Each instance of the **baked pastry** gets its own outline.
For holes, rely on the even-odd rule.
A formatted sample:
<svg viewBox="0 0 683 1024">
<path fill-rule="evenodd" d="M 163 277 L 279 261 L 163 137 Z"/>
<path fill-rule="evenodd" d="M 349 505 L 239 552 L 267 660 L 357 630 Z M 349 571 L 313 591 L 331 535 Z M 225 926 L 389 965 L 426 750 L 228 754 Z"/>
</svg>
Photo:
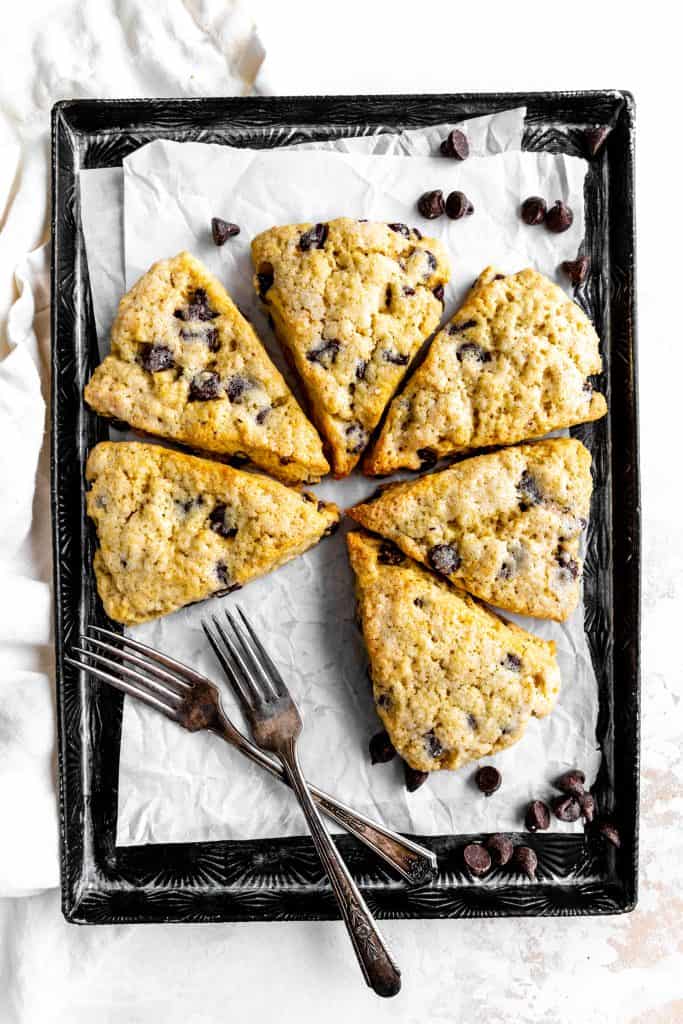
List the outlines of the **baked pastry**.
<svg viewBox="0 0 683 1024">
<path fill-rule="evenodd" d="M 90 453 L 86 467 L 88 515 L 95 521 L 99 544 L 93 560 L 98 590 L 108 617 L 125 624 L 140 623 L 195 602 L 235 590 L 308 549 L 334 528 L 340 517 L 335 505 L 321 503 L 312 495 L 294 490 L 264 476 L 247 472 L 145 443 L 99 443 Z"/>
<path fill-rule="evenodd" d="M 559 287 L 531 268 L 505 276 L 488 267 L 476 282 L 450 323 L 437 334 L 425 359 L 401 394 L 393 400 L 379 438 L 363 464 L 367 474 L 388 474 L 402 467 L 415 469 L 432 464 L 440 457 L 488 446 L 505 445 L 542 436 L 552 430 L 600 418 L 607 411 L 604 397 L 593 390 L 591 376 L 602 370 L 598 336 L 585 314 Z"/>
<path fill-rule="evenodd" d="M 398 754 L 416 771 L 455 769 L 469 762 L 496 753 L 521 739 L 531 715 L 541 717 L 551 712 L 559 690 L 560 680 L 554 642 L 541 640 L 497 616 L 405 556 L 392 544 L 355 531 L 346 538 L 355 575 L 359 611 L 368 652 L 376 709 Z"/>
<path fill-rule="evenodd" d="M 443 471 L 387 488 L 377 499 L 348 510 L 350 516 L 369 529 L 395 542 L 406 554 L 448 577 L 455 585 L 499 607 L 527 615 L 564 621 L 578 604 L 582 560 L 579 551 L 581 530 L 587 525 L 592 487 L 590 453 L 578 440 L 565 438 L 541 441 L 467 459 Z"/>
<path fill-rule="evenodd" d="M 274 329 L 303 384 L 313 418 L 327 442 L 334 474 L 340 478 L 351 471 L 418 349 L 437 326 L 443 309 L 443 287 L 449 276 L 448 260 L 440 243 L 402 224 L 371 223 L 342 218 L 323 224 L 301 224 L 271 228 L 252 241 L 255 286 L 274 325 Z"/>
<path fill-rule="evenodd" d="M 111 353 L 95 371 L 85 390 L 85 399 L 96 412 L 121 420 L 148 433 L 182 442 L 197 449 L 244 457 L 287 483 L 313 482 L 329 471 L 320 439 L 250 325 L 231 300 L 221 283 L 186 251 L 173 258 L 157 262 L 121 300 L 111 336 Z"/>
</svg>

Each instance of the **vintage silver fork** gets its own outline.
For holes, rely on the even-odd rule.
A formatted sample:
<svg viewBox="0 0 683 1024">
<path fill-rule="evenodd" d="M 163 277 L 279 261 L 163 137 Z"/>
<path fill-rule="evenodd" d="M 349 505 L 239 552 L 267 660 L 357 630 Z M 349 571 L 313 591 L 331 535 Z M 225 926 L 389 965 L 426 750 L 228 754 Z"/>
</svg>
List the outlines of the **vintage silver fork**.
<svg viewBox="0 0 683 1024">
<path fill-rule="evenodd" d="M 288 784 L 288 780 L 280 763 L 249 741 L 227 716 L 222 706 L 218 689 L 209 679 L 175 659 L 161 653 L 141 642 L 100 627 L 90 626 L 88 635 L 80 635 L 89 648 L 75 647 L 72 652 L 81 658 L 65 657 L 65 661 L 157 710 L 190 731 L 208 729 L 229 743 L 249 759 Z M 311 784 L 310 790 L 316 803 L 327 816 L 366 845 L 412 884 L 424 883 L 431 878 L 437 866 L 436 856 L 431 851 L 360 814 Z"/>
<path fill-rule="evenodd" d="M 367 983 L 377 994 L 387 997 L 397 994 L 401 986 L 401 975 L 356 884 L 334 845 L 312 797 L 297 757 L 297 740 L 303 728 L 301 715 L 282 677 L 258 638 L 246 615 L 237 607 L 241 623 L 226 610 L 225 616 L 230 629 L 226 629 L 215 615 L 211 617 L 213 630 L 205 619 L 202 625 L 249 720 L 253 737 L 258 746 L 277 755 L 303 811 L 317 851 L 327 874 Z"/>
</svg>

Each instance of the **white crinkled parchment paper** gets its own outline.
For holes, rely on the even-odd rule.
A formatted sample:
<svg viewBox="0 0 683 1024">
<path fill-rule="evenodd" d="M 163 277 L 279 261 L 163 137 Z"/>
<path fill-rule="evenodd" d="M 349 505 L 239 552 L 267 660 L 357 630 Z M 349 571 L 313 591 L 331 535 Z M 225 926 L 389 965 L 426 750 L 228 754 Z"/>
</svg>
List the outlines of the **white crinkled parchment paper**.
<svg viewBox="0 0 683 1024">
<path fill-rule="evenodd" d="M 255 233 L 277 223 L 323 220 L 342 215 L 411 223 L 442 239 L 452 259 L 452 280 L 447 289 L 445 317 L 451 315 L 470 283 L 487 263 L 511 272 L 531 264 L 566 286 L 556 272 L 560 261 L 574 257 L 583 236 L 583 183 L 586 166 L 582 159 L 519 152 L 523 112 L 510 112 L 467 124 L 473 155 L 463 163 L 430 156 L 444 130 L 429 129 L 393 137 L 353 139 L 310 152 L 301 149 L 255 151 L 197 144 L 154 142 L 126 159 L 122 194 L 120 172 L 82 172 L 84 227 L 96 318 L 101 346 L 125 280 L 127 288 L 156 260 L 188 248 L 220 276 L 283 370 L 283 360 L 253 294 L 248 244 Z M 309 778 L 364 812 L 402 831 L 427 834 L 519 828 L 522 805 L 547 790 L 548 782 L 570 764 L 582 766 L 591 782 L 600 762 L 594 734 L 598 707 L 596 684 L 584 635 L 582 606 L 564 626 L 510 615 L 535 634 L 556 640 L 563 685 L 557 708 L 549 718 L 531 723 L 521 743 L 489 760 L 503 771 L 503 788 L 486 800 L 472 786 L 473 769 L 436 773 L 413 795 L 404 790 L 400 762 L 371 768 L 366 744 L 379 725 L 372 704 L 363 642 L 354 623 L 353 581 L 345 550 L 344 529 L 303 556 L 232 596 L 189 608 L 133 630 L 133 634 L 204 671 L 221 684 L 219 667 L 206 648 L 200 618 L 237 603 L 251 616 L 302 707 L 305 723 L 300 755 Z M 212 735 L 186 733 L 132 700 L 126 700 L 121 744 L 117 843 L 122 845 L 153 842 L 270 837 L 303 834 L 306 830 L 294 797 Z M 576 213 L 571 230 L 559 236 L 523 225 L 518 216 L 519 201 L 532 193 L 567 201 Z M 431 188 L 464 190 L 475 205 L 475 215 L 463 221 L 425 221 L 415 213 L 416 196 Z M 325 481 L 314 490 L 344 508 L 368 495 L 377 484 L 357 473 L 345 481 Z M 241 224 L 242 234 L 217 249 L 210 238 L 210 217 L 221 216 Z M 115 230 L 123 201 L 125 247 Z M 240 721 L 232 695 L 225 689 L 225 708 Z M 98 207 L 110 203 L 108 238 Z"/>
</svg>

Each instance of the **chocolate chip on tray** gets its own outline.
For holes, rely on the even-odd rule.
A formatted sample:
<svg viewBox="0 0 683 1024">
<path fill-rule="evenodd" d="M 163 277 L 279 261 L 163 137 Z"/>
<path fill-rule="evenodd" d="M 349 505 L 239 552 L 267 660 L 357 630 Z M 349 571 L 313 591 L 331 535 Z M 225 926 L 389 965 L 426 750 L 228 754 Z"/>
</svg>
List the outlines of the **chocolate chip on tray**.
<svg viewBox="0 0 683 1024">
<path fill-rule="evenodd" d="M 491 860 L 495 866 L 504 866 L 510 861 L 513 855 L 514 849 L 512 841 L 505 835 L 499 833 L 489 836 L 485 842 L 485 845 L 491 856 Z"/>
<path fill-rule="evenodd" d="M 423 193 L 417 201 L 417 206 L 418 210 L 422 216 L 428 219 L 434 219 L 441 216 L 444 212 L 445 206 L 442 190 L 433 190 Z"/>
<path fill-rule="evenodd" d="M 239 234 L 240 230 L 239 226 L 222 218 L 214 217 L 211 221 L 211 230 L 214 243 L 218 246 L 222 246 L 230 238 Z"/>
<path fill-rule="evenodd" d="M 440 151 L 443 156 L 456 159 L 461 161 L 466 159 L 469 155 L 469 143 L 465 134 L 460 129 L 452 129 L 447 136 L 440 144 Z"/>
<path fill-rule="evenodd" d="M 502 780 L 501 773 L 493 766 L 488 765 L 479 767 L 475 774 L 475 782 L 480 791 L 487 797 L 493 794 L 500 788 Z"/>
<path fill-rule="evenodd" d="M 569 794 L 553 798 L 552 805 L 555 816 L 562 822 L 573 822 L 578 820 L 581 815 L 581 805 L 577 797 Z"/>
<path fill-rule="evenodd" d="M 579 797 L 584 795 L 585 773 L 578 769 L 570 769 L 561 775 L 556 781 L 555 785 L 561 792 L 573 795 Z"/>
<path fill-rule="evenodd" d="M 428 553 L 428 560 L 431 567 L 441 573 L 447 575 L 457 571 L 461 563 L 461 559 L 457 550 L 452 544 L 440 544 L 432 547 Z"/>
<path fill-rule="evenodd" d="M 414 792 L 419 788 L 427 781 L 429 774 L 428 772 L 416 770 L 406 763 L 404 763 L 404 775 L 405 785 L 408 792 Z"/>
<path fill-rule="evenodd" d="M 536 225 L 541 223 L 545 220 L 547 209 L 546 201 L 541 197 L 535 196 L 530 196 L 522 204 L 520 210 L 520 216 L 524 223 L 530 226 Z"/>
<path fill-rule="evenodd" d="M 569 260 L 562 262 L 561 267 L 574 285 L 579 285 L 585 281 L 590 267 L 590 261 L 588 257 L 582 256 L 573 261 Z"/>
<path fill-rule="evenodd" d="M 474 210 L 474 206 L 465 194 L 461 191 L 451 191 L 445 202 L 445 211 L 448 217 L 456 220 L 473 214 Z"/>
<path fill-rule="evenodd" d="M 535 880 L 538 861 L 536 853 L 529 847 L 525 846 L 519 846 L 515 848 L 512 859 L 512 866 L 518 871 L 524 874 L 531 880 Z"/>
<path fill-rule="evenodd" d="M 492 864 L 492 860 L 491 855 L 488 850 L 484 845 L 477 843 L 473 843 L 466 845 L 463 851 L 463 859 L 466 866 L 471 875 L 475 877 L 481 877 L 490 871 Z"/>
<path fill-rule="evenodd" d="M 525 825 L 529 832 L 546 831 L 550 825 L 550 812 L 547 804 L 540 800 L 535 800 L 528 805 L 525 816 Z"/>
<path fill-rule="evenodd" d="M 396 752 L 386 731 L 382 730 L 374 735 L 371 739 L 369 745 L 371 764 L 386 763 L 395 758 Z"/>
<path fill-rule="evenodd" d="M 547 211 L 545 219 L 546 228 L 554 233 L 561 233 L 569 229 L 573 222 L 573 211 L 563 201 L 559 200 Z"/>
</svg>

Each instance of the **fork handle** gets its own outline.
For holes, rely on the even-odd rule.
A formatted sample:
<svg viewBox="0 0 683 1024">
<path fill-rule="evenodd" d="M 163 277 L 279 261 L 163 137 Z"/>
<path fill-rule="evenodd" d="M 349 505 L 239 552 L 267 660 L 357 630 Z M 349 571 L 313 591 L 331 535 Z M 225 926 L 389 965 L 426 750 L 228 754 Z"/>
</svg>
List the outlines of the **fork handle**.
<svg viewBox="0 0 683 1024">
<path fill-rule="evenodd" d="M 371 913 L 346 866 L 335 847 L 311 796 L 298 761 L 295 743 L 291 742 L 278 753 L 285 772 L 298 799 L 308 824 L 316 849 L 329 878 L 358 960 L 368 985 L 380 996 L 389 997 L 397 994 L 401 986 L 401 976 L 400 971 L 388 951 Z"/>
</svg>

